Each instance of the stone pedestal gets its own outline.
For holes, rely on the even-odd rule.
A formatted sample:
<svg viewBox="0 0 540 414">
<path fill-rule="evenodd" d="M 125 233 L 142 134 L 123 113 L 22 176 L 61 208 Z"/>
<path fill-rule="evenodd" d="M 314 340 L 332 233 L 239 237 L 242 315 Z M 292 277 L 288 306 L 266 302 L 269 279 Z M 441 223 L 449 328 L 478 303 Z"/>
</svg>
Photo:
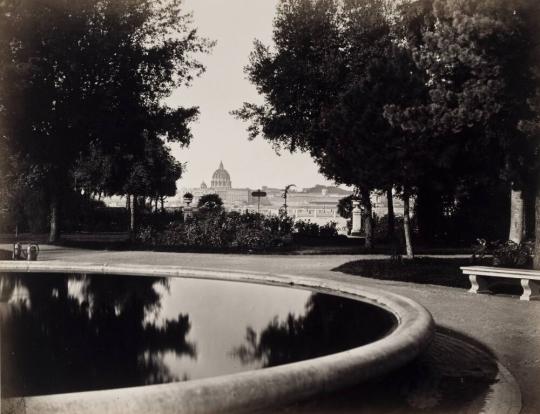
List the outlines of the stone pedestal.
<svg viewBox="0 0 540 414">
<path fill-rule="evenodd" d="M 352 213 L 352 223 L 351 236 L 360 236 L 361 229 L 362 225 L 362 212 L 359 205 L 359 201 L 353 200 L 355 201 L 352 201 L 353 208 Z"/>
<path fill-rule="evenodd" d="M 193 215 L 193 207 L 192 207 L 188 205 L 183 208 L 183 213 L 184 221 L 188 218 L 192 217 Z"/>
</svg>

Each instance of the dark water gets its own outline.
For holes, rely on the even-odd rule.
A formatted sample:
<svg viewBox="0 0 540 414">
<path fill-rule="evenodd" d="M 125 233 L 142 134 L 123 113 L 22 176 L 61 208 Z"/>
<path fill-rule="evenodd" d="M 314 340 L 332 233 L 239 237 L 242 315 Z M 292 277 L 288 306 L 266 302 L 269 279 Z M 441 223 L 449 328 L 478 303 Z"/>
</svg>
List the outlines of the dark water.
<svg viewBox="0 0 540 414">
<path fill-rule="evenodd" d="M 395 325 L 395 317 L 376 307 L 348 299 L 304 290 L 243 283 L 189 279 L 99 275 L 5 274 L 0 276 L 1 361 L 2 397 L 48 394 L 125 387 L 209 377 L 293 362 L 333 353 L 369 343 L 386 335 Z"/>
</svg>

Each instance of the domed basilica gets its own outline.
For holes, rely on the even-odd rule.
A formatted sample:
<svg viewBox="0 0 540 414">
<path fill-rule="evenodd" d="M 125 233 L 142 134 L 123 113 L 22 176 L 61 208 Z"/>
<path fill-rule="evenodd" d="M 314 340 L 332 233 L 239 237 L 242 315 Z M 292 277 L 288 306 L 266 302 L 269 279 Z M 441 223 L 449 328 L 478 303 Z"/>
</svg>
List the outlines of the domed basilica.
<svg viewBox="0 0 540 414">
<path fill-rule="evenodd" d="M 222 162 L 220 162 L 219 168 L 213 173 L 211 183 L 211 188 L 216 189 L 230 189 L 232 188 L 230 176 L 227 170 L 225 170 Z"/>
<path fill-rule="evenodd" d="M 223 162 L 220 162 L 218 169 L 213 172 L 209 187 L 203 180 L 199 188 L 184 189 L 184 191 L 188 191 L 194 195 L 194 205 L 202 195 L 209 194 L 218 194 L 224 202 L 225 206 L 229 208 L 241 208 L 247 206 L 250 202 L 250 190 L 247 188 L 232 188 L 232 184 L 229 172 L 224 167 Z"/>
<path fill-rule="evenodd" d="M 223 162 L 220 162 L 219 167 L 213 172 L 209 186 L 203 181 L 199 188 L 183 188 L 177 200 L 181 201 L 180 196 L 188 192 L 193 195 L 192 205 L 196 206 L 199 198 L 207 194 L 218 194 L 224 203 L 224 207 L 230 211 L 259 211 L 264 214 L 272 214 L 277 215 L 283 206 L 283 189 L 262 186 L 261 188 L 267 195 L 259 200 L 252 195 L 252 190 L 248 188 L 233 188 L 229 172 L 224 167 Z M 333 187 L 317 186 L 307 191 L 294 191 L 289 194 L 287 202 L 289 209 L 289 214 L 295 218 L 312 221 L 322 225 L 331 221 L 337 222 L 340 228 L 346 226 L 346 221 L 337 214 L 337 206 L 339 199 L 352 193 Z"/>
</svg>

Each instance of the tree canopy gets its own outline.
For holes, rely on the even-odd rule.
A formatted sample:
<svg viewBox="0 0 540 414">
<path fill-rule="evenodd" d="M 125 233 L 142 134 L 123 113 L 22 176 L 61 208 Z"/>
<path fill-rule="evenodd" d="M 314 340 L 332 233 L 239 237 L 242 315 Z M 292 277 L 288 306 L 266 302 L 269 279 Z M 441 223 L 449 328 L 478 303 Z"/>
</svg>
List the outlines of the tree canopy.
<svg viewBox="0 0 540 414">
<path fill-rule="evenodd" d="M 416 75 L 409 52 L 401 47 L 393 31 L 389 15 L 391 11 L 385 1 L 370 1 L 284 0 L 280 4 L 275 22 L 273 49 L 256 42 L 246 73 L 266 99 L 263 105 L 246 104 L 234 114 L 250 123 L 249 130 L 251 138 L 261 135 L 277 147 L 292 151 L 299 150 L 309 152 L 325 176 L 338 182 L 357 187 L 367 212 L 366 223 L 370 228 L 371 217 L 370 191 L 376 188 L 382 189 L 394 185 L 409 185 L 412 167 L 416 167 L 423 152 L 418 151 L 409 134 L 396 127 L 391 126 L 384 116 L 384 106 L 414 101 L 424 91 L 421 78 Z M 371 234 L 367 229 L 368 243 Z"/>
<path fill-rule="evenodd" d="M 212 194 L 206 194 L 200 197 L 198 201 L 197 206 L 200 211 L 221 211 L 223 207 L 223 201 L 218 194 L 210 193 Z"/>
<path fill-rule="evenodd" d="M 176 88 L 188 84 L 205 70 L 195 55 L 209 51 L 213 43 L 200 37 L 192 26 L 191 15 L 184 13 L 182 0 L 51 0 L 36 3 L 30 0 L 7 0 L 0 5 L 0 144 L 15 162 L 2 168 L 16 164 L 19 173 L 38 183 L 52 203 L 57 204 L 63 193 L 73 189 L 73 172 L 79 170 L 81 160 L 105 167 L 96 179 L 90 180 L 86 173 L 85 186 L 93 186 L 92 190 L 114 195 L 136 190 L 129 183 L 140 171 L 150 147 L 154 149 L 154 156 L 163 155 L 162 164 L 171 166 L 177 176 L 180 169 L 168 159 L 168 150 L 158 148 L 161 144 L 157 137 L 188 146 L 191 136 L 188 124 L 197 116 L 198 108 L 172 108 L 162 101 Z"/>
<path fill-rule="evenodd" d="M 529 167 L 534 165 L 529 139 L 518 128 L 519 121 L 533 116 L 528 101 L 534 93 L 537 81 L 533 74 L 535 49 L 534 44 L 537 30 L 531 16 L 538 16 L 538 6 L 529 0 L 498 1 L 477 0 L 473 1 L 449 0 L 435 0 L 433 4 L 433 23 L 425 25 L 418 38 L 405 42 L 405 47 L 411 51 L 416 69 L 424 74 L 427 92 L 422 99 L 410 105 L 387 105 L 384 115 L 395 125 L 418 136 L 424 136 L 437 151 L 437 162 L 443 170 L 452 172 L 455 178 L 474 181 L 504 178 L 519 186 L 528 181 Z"/>
<path fill-rule="evenodd" d="M 425 0 L 395 4 L 381 0 L 281 0 L 275 21 L 272 46 L 256 41 L 246 73 L 264 99 L 263 104 L 245 103 L 234 115 L 249 122 L 250 139 L 260 136 L 274 144 L 276 148 L 310 153 L 324 175 L 338 182 L 358 187 L 364 206 L 369 208 L 369 192 L 374 189 L 388 190 L 393 187 L 406 201 L 426 187 L 446 196 L 450 204 L 465 186 L 472 188 L 505 180 L 516 186 L 526 186 L 536 172 L 537 141 L 524 131 L 531 131 L 529 120 L 534 118 L 534 108 L 530 105 L 537 83 L 534 58 L 538 28 L 538 5 L 533 0 Z"/>
</svg>

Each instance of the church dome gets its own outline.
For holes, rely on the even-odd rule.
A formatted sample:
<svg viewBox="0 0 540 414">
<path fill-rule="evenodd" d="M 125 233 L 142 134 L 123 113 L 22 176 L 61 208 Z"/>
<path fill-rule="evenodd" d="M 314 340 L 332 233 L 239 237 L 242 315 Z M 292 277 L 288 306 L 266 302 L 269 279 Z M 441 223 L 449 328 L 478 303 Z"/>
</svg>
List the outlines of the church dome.
<svg viewBox="0 0 540 414">
<path fill-rule="evenodd" d="M 207 189 L 207 184 L 203 181 L 200 186 L 201 189 Z"/>
<path fill-rule="evenodd" d="M 222 162 L 220 162 L 219 168 L 214 172 L 212 177 L 211 184 L 211 188 L 217 188 L 230 189 L 232 185 L 231 186 L 231 181 L 229 173 L 225 170 Z"/>
</svg>

